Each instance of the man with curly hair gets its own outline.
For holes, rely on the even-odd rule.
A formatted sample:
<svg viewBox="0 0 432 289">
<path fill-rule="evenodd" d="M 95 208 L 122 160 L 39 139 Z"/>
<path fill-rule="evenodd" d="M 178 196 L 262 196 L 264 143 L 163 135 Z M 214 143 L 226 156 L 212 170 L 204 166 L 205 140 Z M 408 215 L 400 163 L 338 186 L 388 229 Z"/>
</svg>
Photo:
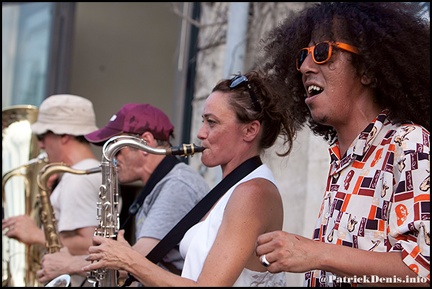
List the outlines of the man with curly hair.
<svg viewBox="0 0 432 289">
<path fill-rule="evenodd" d="M 372 2 L 353 3 L 341 2 L 321 2 L 284 21 L 271 31 L 264 41 L 264 54 L 258 63 L 272 76 L 274 87 L 278 87 L 299 127 L 306 124 L 314 134 L 319 135 L 329 142 L 330 164 L 327 183 L 312 240 L 282 231 L 271 232 L 259 236 L 256 253 L 267 261 L 269 272 L 285 272 L 305 273 L 305 286 L 339 286 L 363 284 L 429 286 L 430 282 L 430 37 L 430 21 L 419 17 L 418 3 Z M 405 208 L 404 218 L 400 218 L 400 206 Z"/>
</svg>

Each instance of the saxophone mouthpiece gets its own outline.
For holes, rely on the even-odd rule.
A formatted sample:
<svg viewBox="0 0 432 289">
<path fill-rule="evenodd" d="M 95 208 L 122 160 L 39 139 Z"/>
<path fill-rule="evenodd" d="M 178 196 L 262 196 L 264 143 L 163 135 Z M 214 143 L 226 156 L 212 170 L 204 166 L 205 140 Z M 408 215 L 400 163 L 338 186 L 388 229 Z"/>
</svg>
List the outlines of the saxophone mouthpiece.
<svg viewBox="0 0 432 289">
<path fill-rule="evenodd" d="M 195 153 L 203 152 L 205 149 L 204 147 L 198 146 L 194 144 L 185 144 L 173 147 L 172 147 L 166 151 L 169 152 L 166 154 L 176 155 L 187 156 L 191 156 Z"/>
<path fill-rule="evenodd" d="M 26 164 L 29 165 L 40 162 L 48 162 L 48 156 L 46 152 L 41 152 L 43 153 L 40 153 L 37 157 L 30 160 L 28 160 L 30 161 Z"/>
</svg>

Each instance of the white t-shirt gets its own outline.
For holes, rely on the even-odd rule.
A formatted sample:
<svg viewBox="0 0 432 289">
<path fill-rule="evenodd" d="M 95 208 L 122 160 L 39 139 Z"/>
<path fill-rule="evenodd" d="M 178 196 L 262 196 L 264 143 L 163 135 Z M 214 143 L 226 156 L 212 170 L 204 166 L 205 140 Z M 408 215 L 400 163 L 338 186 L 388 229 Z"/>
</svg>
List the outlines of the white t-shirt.
<svg viewBox="0 0 432 289">
<path fill-rule="evenodd" d="M 51 194 L 50 199 L 54 212 L 57 223 L 57 229 L 59 232 L 64 231 L 71 231 L 76 229 L 98 225 L 97 214 L 97 203 L 99 199 L 99 189 L 102 183 L 102 174 L 100 172 L 89 174 L 82 174 L 64 173 L 60 181 Z M 84 170 L 100 166 L 100 161 L 93 159 L 86 159 L 70 167 L 77 170 Z"/>
</svg>

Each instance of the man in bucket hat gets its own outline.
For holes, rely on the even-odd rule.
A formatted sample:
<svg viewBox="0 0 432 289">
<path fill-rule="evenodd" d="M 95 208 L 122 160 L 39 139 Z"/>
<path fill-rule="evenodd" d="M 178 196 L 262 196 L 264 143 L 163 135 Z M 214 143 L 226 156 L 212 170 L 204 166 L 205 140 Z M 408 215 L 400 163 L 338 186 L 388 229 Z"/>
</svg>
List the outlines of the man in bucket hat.
<svg viewBox="0 0 432 289">
<path fill-rule="evenodd" d="M 209 187 L 204 178 L 189 166 L 174 156 L 157 155 L 131 147 L 124 147 L 117 153 L 116 158 L 118 180 L 121 184 L 140 181 L 145 185 L 133 205 L 136 209 L 135 222 L 135 240 L 134 249 L 145 257 L 153 248 L 204 196 L 209 191 Z M 149 104 L 133 103 L 127 103 L 113 116 L 105 127 L 85 135 L 86 139 L 92 143 L 102 145 L 112 137 L 123 135 L 131 135 L 141 138 L 149 146 L 153 148 L 171 148 L 170 138 L 174 136 L 174 127 L 166 114 L 159 109 Z M 180 274 L 183 267 L 183 261 L 177 246 L 167 254 L 159 265 L 165 269 L 175 273 Z M 70 272 L 63 272 L 57 271 L 55 275 L 78 271 L 83 267 L 84 257 L 79 261 L 76 257 L 73 262 L 71 256 L 63 255 L 64 261 L 70 264 Z M 138 201 L 140 196 L 147 194 L 143 201 Z M 45 259 L 44 267 L 48 262 L 48 258 Z"/>
<path fill-rule="evenodd" d="M 62 163 L 77 171 L 85 170 L 100 166 L 100 162 L 92 152 L 91 145 L 83 136 L 97 129 L 94 109 L 91 101 L 80 96 L 65 94 L 58 94 L 46 98 L 40 105 L 37 121 L 31 125 L 32 132 L 37 136 L 40 148 L 45 151 L 48 157 L 49 163 Z M 50 201 L 54 211 L 59 240 L 63 247 L 62 250 L 67 251 L 73 255 L 87 254 L 88 247 L 92 244 L 92 238 L 98 222 L 96 216 L 96 207 L 99 189 L 102 181 L 101 172 L 89 174 L 82 174 L 64 173 L 54 182 L 58 183 L 50 188 Z M 7 228 L 6 236 L 13 238 L 27 244 L 40 244 L 44 247 L 46 243 L 44 231 L 38 227 L 32 218 L 26 215 L 12 216 L 2 222 L 2 229 Z M 80 286 L 85 281 L 85 277 L 76 275 L 71 277 L 71 286 Z"/>
</svg>

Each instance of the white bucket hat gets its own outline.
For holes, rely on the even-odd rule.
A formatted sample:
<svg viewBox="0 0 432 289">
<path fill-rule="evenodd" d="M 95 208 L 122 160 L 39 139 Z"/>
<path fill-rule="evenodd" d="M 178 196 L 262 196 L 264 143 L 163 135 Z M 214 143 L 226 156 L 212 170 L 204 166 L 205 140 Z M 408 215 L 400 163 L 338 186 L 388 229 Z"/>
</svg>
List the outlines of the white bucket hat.
<svg viewBox="0 0 432 289">
<path fill-rule="evenodd" d="M 67 94 L 60 94 L 58 95 L 53 95 L 45 99 L 40 105 L 38 114 L 37 121 L 31 125 L 32 132 L 39 135 L 51 131 L 55 134 L 67 134 L 77 136 L 84 135 L 99 129 L 96 125 L 96 118 L 92 102 L 85 98 L 79 96 Z"/>
</svg>

